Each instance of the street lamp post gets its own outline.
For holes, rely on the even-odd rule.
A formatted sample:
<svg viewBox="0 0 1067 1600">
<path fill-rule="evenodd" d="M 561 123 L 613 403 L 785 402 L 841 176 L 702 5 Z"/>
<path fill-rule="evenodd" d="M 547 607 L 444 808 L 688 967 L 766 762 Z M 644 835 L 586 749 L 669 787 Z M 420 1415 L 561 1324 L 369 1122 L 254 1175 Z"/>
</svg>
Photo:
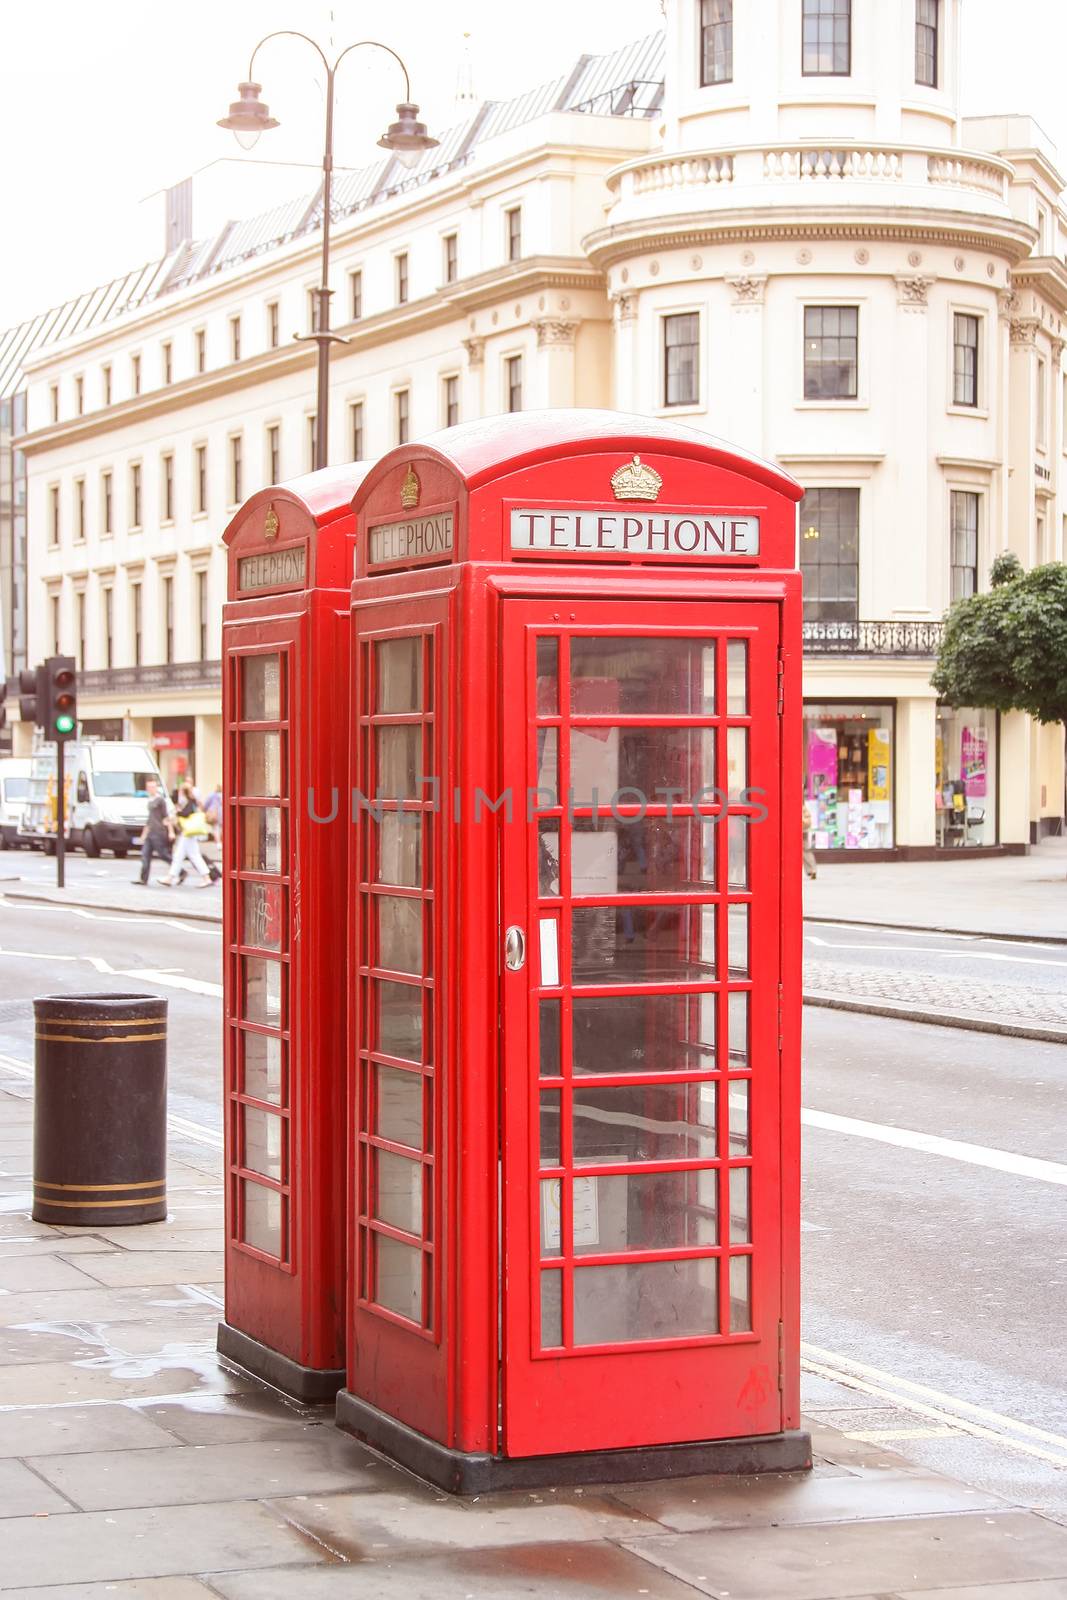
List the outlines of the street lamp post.
<svg viewBox="0 0 1067 1600">
<path fill-rule="evenodd" d="M 299 339 L 317 343 L 317 384 L 315 469 L 327 466 L 330 344 L 347 342 L 330 331 L 329 259 L 333 158 L 333 120 L 336 71 L 347 54 L 365 46 L 384 50 L 396 61 L 404 75 L 405 99 L 397 105 L 397 118 L 378 141 L 378 146 L 393 151 L 404 164 L 412 167 L 424 151 L 438 144 L 418 118 L 419 106 L 411 101 L 409 74 L 403 60 L 388 46 L 373 40 L 360 40 L 346 47 L 331 65 L 316 41 L 296 30 L 282 29 L 268 34 L 257 44 L 251 55 L 246 80 L 239 84 L 239 100 L 231 104 L 228 116 L 219 120 L 218 125 L 232 130 L 242 148 L 251 149 L 263 131 L 279 126 L 260 97 L 262 85 L 253 79 L 256 56 L 264 44 L 283 35 L 304 40 L 318 53 L 326 72 L 326 108 L 323 165 L 323 203 L 321 284 L 314 292 L 316 305 L 315 326 L 308 335 L 295 335 Z"/>
</svg>

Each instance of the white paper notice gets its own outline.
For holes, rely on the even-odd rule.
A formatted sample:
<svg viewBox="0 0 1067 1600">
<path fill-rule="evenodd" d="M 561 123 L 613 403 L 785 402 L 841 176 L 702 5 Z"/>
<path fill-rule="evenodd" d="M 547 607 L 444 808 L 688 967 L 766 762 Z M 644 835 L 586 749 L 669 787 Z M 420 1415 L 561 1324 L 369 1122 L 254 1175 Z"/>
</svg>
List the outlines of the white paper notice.
<svg viewBox="0 0 1067 1600">
<path fill-rule="evenodd" d="M 539 932 L 541 983 L 542 987 L 554 987 L 559 985 L 559 970 L 557 922 L 555 918 L 541 918 L 539 925 Z"/>
</svg>

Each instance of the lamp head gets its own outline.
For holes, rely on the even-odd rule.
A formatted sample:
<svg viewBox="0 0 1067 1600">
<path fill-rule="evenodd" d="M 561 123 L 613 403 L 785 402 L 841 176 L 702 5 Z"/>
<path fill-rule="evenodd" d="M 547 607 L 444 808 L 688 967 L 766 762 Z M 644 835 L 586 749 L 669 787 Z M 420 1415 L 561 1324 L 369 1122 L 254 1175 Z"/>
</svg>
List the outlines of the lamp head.
<svg viewBox="0 0 1067 1600">
<path fill-rule="evenodd" d="M 261 84 L 253 82 L 241 82 L 239 86 L 240 101 L 231 103 L 228 117 L 218 120 L 218 126 L 232 130 L 240 146 L 244 149 L 252 149 L 263 131 L 277 127 L 279 122 L 270 116 L 268 107 L 260 98 Z"/>
<path fill-rule="evenodd" d="M 415 166 L 424 152 L 436 146 L 439 142 L 428 134 L 426 125 L 418 120 L 419 106 L 410 102 L 404 102 L 397 105 L 398 120 L 390 125 L 378 142 L 378 146 L 392 151 L 405 166 L 410 168 Z"/>
</svg>

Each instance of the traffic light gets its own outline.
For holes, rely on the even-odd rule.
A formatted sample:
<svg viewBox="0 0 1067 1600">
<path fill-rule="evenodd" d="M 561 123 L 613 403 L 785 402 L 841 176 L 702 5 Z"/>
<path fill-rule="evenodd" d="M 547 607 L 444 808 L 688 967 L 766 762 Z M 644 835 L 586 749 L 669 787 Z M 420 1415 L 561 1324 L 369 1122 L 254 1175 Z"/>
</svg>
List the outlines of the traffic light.
<svg viewBox="0 0 1067 1600">
<path fill-rule="evenodd" d="M 38 720 L 38 703 L 42 668 L 22 669 L 19 674 L 19 705 L 20 717 L 23 723 L 32 724 Z"/>
<path fill-rule="evenodd" d="M 46 739 L 63 740 L 69 738 L 76 732 L 77 715 L 75 659 L 68 656 L 52 656 L 40 667 L 37 714 L 37 720 L 44 730 Z"/>
</svg>

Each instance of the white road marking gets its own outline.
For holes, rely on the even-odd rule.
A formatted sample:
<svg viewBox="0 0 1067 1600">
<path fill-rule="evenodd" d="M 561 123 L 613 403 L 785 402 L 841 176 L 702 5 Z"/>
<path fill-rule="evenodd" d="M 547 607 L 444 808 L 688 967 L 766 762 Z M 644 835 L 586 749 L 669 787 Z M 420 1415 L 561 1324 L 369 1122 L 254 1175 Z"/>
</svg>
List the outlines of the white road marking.
<svg viewBox="0 0 1067 1600">
<path fill-rule="evenodd" d="M 16 900 L 0 894 L 0 903 L 9 909 L 27 912 L 44 911 L 53 911 L 85 920 L 116 924 L 142 924 L 147 921 L 155 925 L 170 927 L 180 932 L 204 934 L 217 937 L 222 925 L 206 925 L 200 922 L 188 923 L 173 917 L 147 913 L 107 914 L 77 906 L 69 906 L 54 902 Z"/>
<path fill-rule="evenodd" d="M 982 951 L 966 950 L 945 950 L 928 947 L 911 947 L 906 954 L 922 954 L 951 959 L 970 960 L 1048 966 L 1067 969 L 1067 959 L 1056 960 L 1008 955 Z M 804 934 L 804 942 L 825 948 L 850 952 L 855 951 L 901 953 L 900 947 L 890 944 L 876 944 L 840 943 L 809 934 Z"/>
<path fill-rule="evenodd" d="M 849 1357 L 801 1342 L 801 1365 L 806 1370 L 892 1403 L 954 1430 L 964 1431 L 1062 1466 L 1067 1466 L 1067 1438 L 927 1387 L 864 1365 Z"/>
<path fill-rule="evenodd" d="M 943 930 L 932 928 L 905 928 L 893 927 L 891 931 L 896 938 L 905 939 L 929 938 L 934 937 L 942 941 L 996 945 L 1012 948 L 1022 945 L 1028 948 L 1057 952 L 1062 946 L 1058 944 L 1051 944 L 1037 937 L 999 938 L 990 934 Z M 808 926 L 829 927 L 851 934 L 876 933 L 881 926 L 869 923 L 845 923 L 829 918 L 804 918 Z"/>
<path fill-rule="evenodd" d="M 117 975 L 133 977 L 164 986 L 187 991 L 192 993 L 222 997 L 224 987 L 219 983 L 187 977 L 180 974 L 180 969 L 161 969 L 138 968 L 121 970 Z"/>
<path fill-rule="evenodd" d="M 1067 1186 L 1067 1165 L 907 1129 L 899 1128 L 802 1107 L 801 1120 L 804 1125 L 861 1137 L 904 1148 L 917 1150 L 1011 1174 Z"/>
</svg>

